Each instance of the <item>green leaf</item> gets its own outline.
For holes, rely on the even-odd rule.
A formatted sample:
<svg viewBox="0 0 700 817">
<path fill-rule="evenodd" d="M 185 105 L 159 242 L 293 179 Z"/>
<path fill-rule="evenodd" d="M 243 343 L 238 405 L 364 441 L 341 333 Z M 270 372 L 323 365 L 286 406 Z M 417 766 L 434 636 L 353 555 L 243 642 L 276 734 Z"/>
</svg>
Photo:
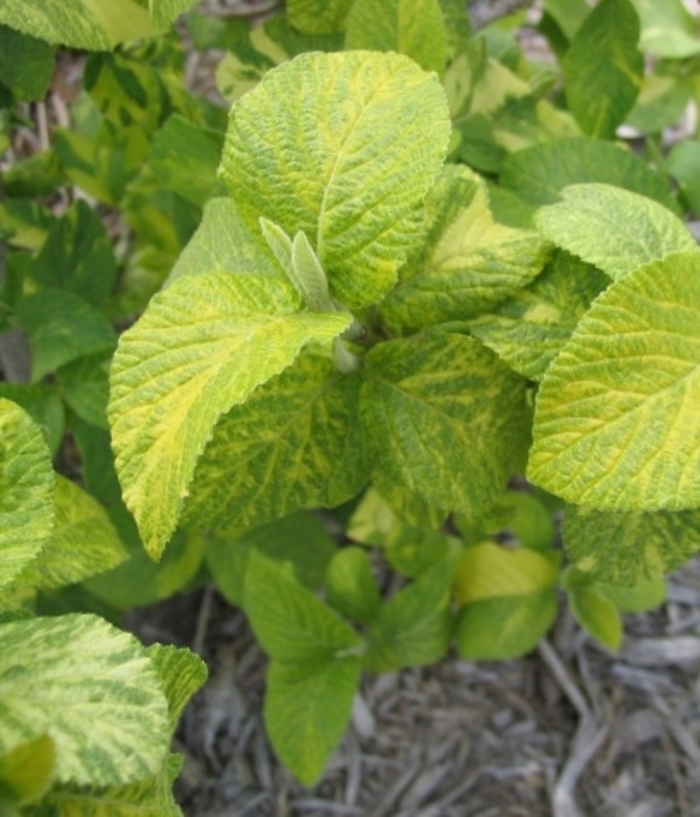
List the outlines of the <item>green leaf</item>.
<svg viewBox="0 0 700 817">
<path fill-rule="evenodd" d="M 335 551 L 335 543 L 318 518 L 307 512 L 300 511 L 269 524 L 260 526 L 235 539 L 210 539 L 207 550 L 207 563 L 217 587 L 230 603 L 239 606 L 243 605 L 245 577 L 250 554 L 253 549 L 278 562 L 288 562 L 293 566 L 295 576 L 299 583 L 310 590 L 314 590 L 321 586 L 328 563 Z"/>
<path fill-rule="evenodd" d="M 553 590 L 542 590 L 524 594 L 481 599 L 466 606 L 460 611 L 456 634 L 456 641 L 460 657 L 469 660 L 508 660 L 522 656 L 533 650 L 553 624 L 558 610 L 556 595 Z"/>
<path fill-rule="evenodd" d="M 56 454 L 62 441 L 65 428 L 65 412 L 63 404 L 52 385 L 44 384 L 6 383 L 0 383 L 0 396 L 14 402 L 23 409 L 40 428 L 53 458 Z"/>
<path fill-rule="evenodd" d="M 201 224 L 179 257 L 167 281 L 167 286 L 178 278 L 187 275 L 195 275 L 219 272 L 255 274 L 283 279 L 282 271 L 264 240 L 260 229 L 249 229 L 241 218 L 237 205 L 233 200 L 225 198 L 214 198 L 205 205 Z"/>
<path fill-rule="evenodd" d="M 92 357 L 84 357 L 66 364 L 55 373 L 60 386 L 61 396 L 70 409 L 84 421 L 100 428 L 108 429 L 106 413 L 109 393 L 109 383 L 108 378 L 109 360 L 105 360 L 103 355 Z"/>
<path fill-rule="evenodd" d="M 162 558 L 156 563 L 147 555 L 139 538 L 132 518 L 125 509 L 112 511 L 111 517 L 129 551 L 129 558 L 113 569 L 90 578 L 82 585 L 93 596 L 105 602 L 114 610 L 127 610 L 134 607 L 152 604 L 169 598 L 192 583 L 202 566 L 206 550 L 204 538 L 200 534 L 177 531 L 172 537 Z"/>
<path fill-rule="evenodd" d="M 680 0 L 632 0 L 641 22 L 641 32 L 640 45 L 644 51 L 659 57 L 674 59 L 682 59 L 700 54 L 700 43 L 698 39 L 698 24 L 688 12 Z"/>
<path fill-rule="evenodd" d="M 604 138 L 613 138 L 617 127 L 632 108 L 639 92 L 644 71 L 644 59 L 637 46 L 640 34 L 639 18 L 630 0 L 601 0 L 580 26 L 563 61 L 566 95 L 569 108 L 585 133 Z"/>
<path fill-rule="evenodd" d="M 427 239 L 419 257 L 410 262 L 408 271 L 403 272 L 401 281 L 381 304 L 382 316 L 391 329 L 415 330 L 438 323 L 474 317 L 513 294 L 530 282 L 544 266 L 549 250 L 533 231 L 515 229 L 494 223 L 488 205 L 488 195 L 483 181 L 464 167 L 452 165 L 445 169 L 430 192 L 426 205 Z"/>
<path fill-rule="evenodd" d="M 219 191 L 219 185 L 215 175 L 223 145 L 223 135 L 220 131 L 195 125 L 176 113 L 169 117 L 165 123 L 155 134 L 150 153 L 149 159 L 155 180 L 179 195 L 184 199 L 200 207 L 213 195 Z"/>
<path fill-rule="evenodd" d="M 112 247 L 103 225 L 95 210 L 79 199 L 64 215 L 54 223 L 45 242 L 37 256 L 31 272 L 32 278 L 42 287 L 64 289 L 82 297 L 97 307 L 103 305 L 115 286 L 117 275 L 117 269 Z"/>
<path fill-rule="evenodd" d="M 46 288 L 24 297 L 15 305 L 15 312 L 22 326 L 28 334 L 32 357 L 32 381 L 36 382 L 65 364 L 84 356 L 112 350 L 116 339 L 115 331 L 103 314 L 83 298 L 66 290 Z"/>
<path fill-rule="evenodd" d="M 264 715 L 266 731 L 279 757 L 303 785 L 312 786 L 318 781 L 328 760 L 340 741 L 349 723 L 353 701 L 360 679 L 360 662 L 358 658 L 348 658 L 288 664 L 273 661 L 267 673 Z"/>
<path fill-rule="evenodd" d="M 516 538 L 522 547 L 546 552 L 554 544 L 555 534 L 554 522 L 550 511 L 535 495 L 508 489 L 490 510 L 481 523 L 482 531 L 486 534 L 494 535 L 507 531 Z"/>
<path fill-rule="evenodd" d="M 301 31 L 313 33 L 329 33 L 343 30 L 346 17 L 354 0 L 289 0 L 286 7 L 290 23 Z"/>
<path fill-rule="evenodd" d="M 700 214 L 700 140 L 685 140 L 675 144 L 667 156 L 666 165 L 667 170 L 678 184 L 682 195 L 691 210 L 696 216 Z"/>
<path fill-rule="evenodd" d="M 578 623 L 606 648 L 613 651 L 618 650 L 622 642 L 622 622 L 616 607 L 590 580 L 572 567 L 567 569 L 561 582 L 568 594 L 568 599 L 571 610 Z"/>
<path fill-rule="evenodd" d="M 368 555 L 362 548 L 351 546 L 340 549 L 329 562 L 325 578 L 325 587 L 328 603 L 345 616 L 362 624 L 370 624 L 376 616 L 381 606 L 381 600 Z"/>
<path fill-rule="evenodd" d="M 379 5 L 373 0 L 354 0 L 346 20 L 345 49 L 350 50 L 392 51 L 408 56 L 424 69 L 442 74 L 445 68 L 447 53 L 442 13 L 438 0 L 387 0 Z"/>
<path fill-rule="evenodd" d="M 675 126 L 681 119 L 692 98 L 692 85 L 686 77 L 668 76 L 664 65 L 656 67 L 656 72 L 646 75 L 635 105 L 626 118 L 625 125 L 630 126 L 644 135 L 659 135 L 667 128 Z"/>
<path fill-rule="evenodd" d="M 54 524 L 51 538 L 36 559 L 21 575 L 22 585 L 45 589 L 50 589 L 72 584 L 115 567 L 127 558 L 127 553 L 104 508 L 88 494 L 69 480 L 57 474 L 54 493 Z"/>
<path fill-rule="evenodd" d="M 598 267 L 616 281 L 630 272 L 653 261 L 660 261 L 670 254 L 695 250 L 696 242 L 681 220 L 660 204 L 643 196 L 605 184 L 583 184 L 566 187 L 561 193 L 562 201 L 538 210 L 535 220 L 536 226 L 546 238 L 569 252 Z"/>
<path fill-rule="evenodd" d="M 255 388 L 288 367 L 308 342 L 329 342 L 347 327 L 350 316 L 299 312 L 300 305 L 291 288 L 269 278 L 246 275 L 212 274 L 181 279 L 155 297 L 138 323 L 121 336 L 111 370 L 111 397 L 108 409 L 118 472 L 126 504 L 134 514 L 148 553 L 158 558 L 176 526 L 198 460 L 220 415 L 246 400 Z"/>
<path fill-rule="evenodd" d="M 595 580 L 628 587 L 659 578 L 685 564 L 700 548 L 700 510 L 669 512 L 606 512 L 582 508 L 571 507 L 566 510 L 563 533 L 566 550 L 580 572 L 588 574 Z"/>
<path fill-rule="evenodd" d="M 368 648 L 364 656 L 364 666 L 372 671 L 385 672 L 407 667 L 432 664 L 442 658 L 447 650 L 453 633 L 454 621 L 450 608 L 450 584 L 452 577 L 452 565 L 447 561 L 443 561 L 430 569 L 411 584 L 401 590 L 381 607 L 367 634 Z"/>
<path fill-rule="evenodd" d="M 0 8 L 0 22 L 25 33 L 50 42 L 75 48 L 91 50 L 110 50 L 122 42 L 156 35 L 170 24 L 179 13 L 192 4 L 189 0 L 168 0 L 149 4 L 150 12 L 141 3 L 130 0 L 111 0 L 106 4 L 98 0 L 76 0 L 68 6 L 59 0 L 26 0 L 20 5 L 9 3 Z"/>
<path fill-rule="evenodd" d="M 54 49 L 44 42 L 11 29 L 4 25 L 0 25 L 0 85 L 5 85 L 16 101 L 28 101 L 41 100 L 48 91 L 54 67 Z M 0 10 L 0 20 L 3 14 Z"/>
<path fill-rule="evenodd" d="M 2 397 L 0 401 L 0 554 L 0 588 L 4 588 L 14 580 L 36 556 L 50 537 L 53 521 L 53 503 L 54 477 L 49 452 L 39 428 L 20 407 Z"/>
<path fill-rule="evenodd" d="M 488 541 L 465 549 L 459 558 L 455 572 L 453 592 L 455 599 L 460 605 L 469 604 L 486 599 L 516 596 L 524 596 L 553 588 L 559 579 L 558 561 L 550 555 L 524 548 L 510 549 Z"/>
<path fill-rule="evenodd" d="M 602 183 L 614 185 L 648 197 L 676 212 L 678 208 L 664 178 L 649 167 L 645 161 L 630 151 L 602 140 L 589 138 L 569 138 L 530 147 L 513 154 L 505 161 L 500 181 L 504 187 L 515 192 L 534 207 L 551 204 L 558 200 L 560 191 L 569 185 L 581 183 Z"/>
<path fill-rule="evenodd" d="M 491 504 L 502 491 L 527 437 L 524 381 L 510 372 L 490 351 L 471 338 L 445 334 L 382 342 L 368 354 L 365 363 L 360 415 L 367 436 L 370 459 L 377 471 L 384 472 L 397 484 L 418 494 L 435 506 L 467 511 Z"/>
<path fill-rule="evenodd" d="M 188 650 L 168 645 L 156 644 L 149 646 L 146 651 L 158 674 L 168 705 L 170 732 L 174 734 L 183 711 L 185 707 L 194 694 L 203 686 L 207 678 L 207 668 L 203 661 L 194 653 Z"/>
<path fill-rule="evenodd" d="M 47 735 L 42 735 L 19 744 L 0 756 L 0 813 L 5 814 L 4 807 L 14 808 L 39 801 L 51 786 L 56 764 L 56 752 L 53 740 Z"/>
<path fill-rule="evenodd" d="M 134 637 L 120 631 L 94 616 L 75 615 L 6 623 L 0 629 L 0 753 L 4 753 L 35 737 L 49 734 L 56 745 L 56 781 L 89 786 L 121 785 L 155 775 L 167 751 L 169 739 L 166 702 L 157 676 L 144 650 Z"/>
<path fill-rule="evenodd" d="M 360 639 L 356 632 L 310 591 L 297 582 L 291 571 L 253 549 L 250 554 L 245 582 L 244 606 L 255 634 L 265 652 L 275 661 L 312 666 L 322 663 L 349 655 L 359 647 Z"/>
<path fill-rule="evenodd" d="M 0 174 L 0 186 L 8 197 L 17 198 L 37 198 L 54 194 L 60 186 L 64 184 L 66 180 L 56 150 L 52 147 L 22 159 L 16 160 Z"/>
<path fill-rule="evenodd" d="M 667 599 L 666 581 L 662 578 L 657 578 L 639 583 L 629 587 L 600 582 L 596 582 L 597 587 L 615 606 L 618 610 L 624 613 L 635 613 L 648 612 L 662 605 Z"/>
<path fill-rule="evenodd" d="M 569 501 L 609 510 L 678 510 L 700 506 L 700 482 L 696 473 L 700 448 L 700 417 L 696 408 L 700 400 L 700 252 L 678 254 L 642 268 L 615 283 L 597 299 L 546 374 L 538 395 L 528 472 L 530 480 Z"/>
<path fill-rule="evenodd" d="M 219 530 L 240 529 L 277 519 L 301 508 L 332 507 L 347 501 L 359 492 L 368 478 L 363 436 L 357 417 L 361 380 L 357 374 L 344 375 L 337 371 L 326 357 L 310 353 L 304 354 L 285 372 L 257 389 L 244 405 L 234 407 L 219 422 L 196 468 L 184 514 L 186 522 Z"/>
<path fill-rule="evenodd" d="M 328 277 L 332 296 L 352 308 L 376 303 L 395 283 L 398 269 L 420 240 L 421 203 L 444 157 L 450 128 L 446 102 L 437 78 L 424 72 L 402 55 L 352 52 L 343 54 L 305 54 L 268 73 L 262 83 L 233 107 L 220 172 L 246 218 L 253 224 L 261 215 L 279 225 L 290 237 L 302 230 L 309 238 Z"/>
<path fill-rule="evenodd" d="M 609 283 L 608 277 L 598 270 L 563 251 L 556 251 L 544 271 L 527 287 L 520 290 L 511 298 L 496 306 L 492 313 L 481 316 L 469 322 L 470 332 L 492 350 L 515 371 L 532 380 L 541 380 L 550 364 L 565 344 L 594 299 Z"/>
</svg>

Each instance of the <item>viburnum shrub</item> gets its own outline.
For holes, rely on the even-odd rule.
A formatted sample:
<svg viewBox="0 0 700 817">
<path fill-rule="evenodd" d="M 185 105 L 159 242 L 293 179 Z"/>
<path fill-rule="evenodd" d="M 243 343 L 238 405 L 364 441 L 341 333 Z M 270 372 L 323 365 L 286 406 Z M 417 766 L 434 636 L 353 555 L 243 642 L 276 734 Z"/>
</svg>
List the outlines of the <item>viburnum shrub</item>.
<svg viewBox="0 0 700 817">
<path fill-rule="evenodd" d="M 0 803 L 16 810 L 43 801 L 62 813 L 92 813 L 86 800 L 177 814 L 169 787 L 178 767 L 167 746 L 181 708 L 203 679 L 202 662 L 184 650 L 140 644 L 97 616 L 163 598 L 207 574 L 230 601 L 243 607 L 269 660 L 265 706 L 267 732 L 281 759 L 303 783 L 315 783 L 345 730 L 362 671 L 386 672 L 440 661 L 452 645 L 464 659 L 502 659 L 531 651 L 555 620 L 561 586 L 577 619 L 611 650 L 622 640 L 620 612 L 653 608 L 665 599 L 664 574 L 682 565 L 700 545 L 700 253 L 664 174 L 613 140 L 620 123 L 633 124 L 655 157 L 671 103 L 660 105 L 638 43 L 654 51 L 655 12 L 645 4 L 608 0 L 564 18 L 561 2 L 546 3 L 543 24 L 562 69 L 529 64 L 501 27 L 472 36 L 461 2 L 288 2 L 286 13 L 250 31 L 193 15 L 189 28 L 195 46 L 231 48 L 218 73 L 220 90 L 235 100 L 226 126 L 217 107 L 182 90 L 182 54 L 175 39 L 90 56 L 84 73 L 88 96 L 76 103 L 78 129 L 58 131 L 51 159 L 10 175 L 10 189 L 45 195 L 68 181 L 122 218 L 127 246 L 116 259 L 99 217 L 80 199 L 57 221 L 11 194 L 3 216 L 14 250 L 4 283 L 5 321 L 29 339 L 30 380 L 1 389 L 3 604 L 0 645 L 0 771 Z M 85 31 L 68 14 L 51 36 L 35 11 L 21 18 L 12 4 L 0 20 L 23 31 L 83 48 L 106 48 L 137 35 L 86 15 Z M 697 94 L 691 18 L 666 16 L 677 51 L 664 56 L 676 104 Z M 83 488 L 53 471 L 50 454 L 63 450 L 66 428 L 80 455 Z M 691 149 L 670 158 L 687 210 L 697 195 Z M 400 590 L 386 599 L 381 579 L 392 571 L 405 578 Z M 25 777 L 27 752 L 44 759 Z M 561 79 L 567 102 L 547 95 Z M 86 705 L 97 707 L 94 718 L 77 717 Z M 168 20 L 182 8 L 163 2 Z"/>
</svg>

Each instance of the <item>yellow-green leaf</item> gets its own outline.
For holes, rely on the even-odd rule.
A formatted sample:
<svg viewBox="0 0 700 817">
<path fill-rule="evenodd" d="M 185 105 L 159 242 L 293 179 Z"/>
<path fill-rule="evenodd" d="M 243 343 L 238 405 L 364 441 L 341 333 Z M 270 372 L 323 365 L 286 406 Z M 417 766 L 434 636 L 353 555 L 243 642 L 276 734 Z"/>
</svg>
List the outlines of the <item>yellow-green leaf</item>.
<svg viewBox="0 0 700 817">
<path fill-rule="evenodd" d="M 582 184 L 566 187 L 561 193 L 562 201 L 538 210 L 535 220 L 537 227 L 547 239 L 602 270 L 617 281 L 635 269 L 678 252 L 684 252 L 696 249 L 696 242 L 681 220 L 669 210 L 649 198 L 606 184 Z"/>
<path fill-rule="evenodd" d="M 425 72 L 403 55 L 362 52 L 337 54 L 306 53 L 273 70 L 232 108 L 220 173 L 251 225 L 263 216 L 280 226 L 290 237 L 302 230 L 311 242 L 328 277 L 332 295 L 352 308 L 375 303 L 394 285 L 399 267 L 420 241 L 421 203 L 443 160 L 451 131 L 446 100 L 436 76 Z"/>
<path fill-rule="evenodd" d="M 414 330 L 447 321 L 468 319 L 482 313 L 528 284 L 541 270 L 549 254 L 549 248 L 534 231 L 515 229 L 495 223 L 489 209 L 486 187 L 482 180 L 465 167 L 453 165 L 445 168 L 430 192 L 426 205 L 427 237 L 418 257 L 411 260 L 398 285 L 383 301 L 381 307 L 383 319 L 394 330 Z"/>
<path fill-rule="evenodd" d="M 237 404 L 243 403 L 256 387 L 286 369 L 309 342 L 329 342 L 348 326 L 352 316 L 337 312 L 330 314 L 301 312 L 299 300 L 291 286 L 269 277 L 218 273 L 183 277 L 153 299 L 139 322 L 122 336 L 112 364 L 109 415 L 118 472 L 125 502 L 136 518 L 145 547 L 151 555 L 158 558 L 175 528 L 198 460 L 219 417 Z"/>
<path fill-rule="evenodd" d="M 6 587 L 29 565 L 50 538 L 53 521 L 53 504 L 54 476 L 49 452 L 40 429 L 23 409 L 7 399 L 0 398 L 0 588 Z"/>
<path fill-rule="evenodd" d="M 48 734 L 56 745 L 56 782 L 93 786 L 121 785 L 154 776 L 168 752 L 169 737 L 167 705 L 159 679 L 144 649 L 134 637 L 118 630 L 95 616 L 73 614 L 60 617 L 11 622 L 0 626 L 0 755 L 33 738 Z"/>
<path fill-rule="evenodd" d="M 367 436 L 369 453 L 375 470 L 386 473 L 395 483 L 417 493 L 433 506 L 468 511 L 490 505 L 502 491 L 512 468 L 517 468 L 527 433 L 527 412 L 524 381 L 505 367 L 492 352 L 471 338 L 448 334 L 435 334 L 385 342 L 376 346 L 366 358 L 360 415 Z"/>
<path fill-rule="evenodd" d="M 571 502 L 609 510 L 677 510 L 700 507 L 700 253 L 696 252 L 675 255 L 637 270 L 614 284 L 597 299 L 546 374 L 537 399 L 534 428 L 534 442 L 527 471 L 532 481 Z"/>
<path fill-rule="evenodd" d="M 41 735 L 20 744 L 0 755 L 0 814 L 5 814 L 4 807 L 16 807 L 31 803 L 35 803 L 44 795 L 51 785 L 56 765 L 56 748 L 52 739 L 47 735 Z"/>
<path fill-rule="evenodd" d="M 243 405 L 234 407 L 219 421 L 196 469 L 184 515 L 185 521 L 219 530 L 237 530 L 277 519 L 301 508 L 332 507 L 348 500 L 358 493 L 368 478 L 363 439 L 357 416 L 361 380 L 357 374 L 343 375 L 336 370 L 329 359 L 309 352 L 303 355 L 280 376 L 261 386 Z"/>
</svg>

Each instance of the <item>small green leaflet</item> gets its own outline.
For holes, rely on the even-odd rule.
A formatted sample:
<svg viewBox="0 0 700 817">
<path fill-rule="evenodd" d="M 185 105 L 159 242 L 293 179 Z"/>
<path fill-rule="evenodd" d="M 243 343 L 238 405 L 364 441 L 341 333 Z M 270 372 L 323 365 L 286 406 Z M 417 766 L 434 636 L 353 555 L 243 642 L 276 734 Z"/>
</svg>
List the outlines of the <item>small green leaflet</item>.
<svg viewBox="0 0 700 817">
<path fill-rule="evenodd" d="M 628 0 L 602 0 L 585 19 L 577 32 L 563 60 L 563 66 L 567 101 L 570 109 L 585 134 L 613 139 L 617 127 L 633 106 L 640 89 L 644 70 L 644 57 L 637 47 L 640 33 L 639 19 L 633 6 Z"/>
<path fill-rule="evenodd" d="M 142 3 L 131 0 L 110 0 L 106 3 L 101 0 L 74 0 L 68 5 L 59 0 L 25 0 L 20 4 L 7 2 L 0 10 L 0 22 L 36 37 L 53 43 L 86 50 L 111 50 L 121 42 L 155 36 L 172 23 L 177 15 L 193 4 L 193 0 L 164 0 L 149 3 L 150 11 L 142 7 Z"/>
<path fill-rule="evenodd" d="M 133 636 L 120 631 L 95 616 L 74 614 L 58 617 L 5 623 L 0 628 L 0 755 L 26 741 L 48 733 L 56 744 L 56 781 L 89 786 L 123 785 L 152 776 L 157 772 L 168 750 L 169 738 L 167 708 L 160 681 L 144 649 Z"/>
<path fill-rule="evenodd" d="M 16 101 L 27 101 L 42 100 L 46 95 L 53 75 L 55 50 L 46 43 L 0 24 L 0 84 L 9 91 Z M 7 170 L 3 170 L 3 175 L 6 179 Z"/>
<path fill-rule="evenodd" d="M 700 510 L 644 512 L 638 511 L 608 512 L 570 506 L 566 511 L 563 529 L 563 535 L 566 551 L 579 569 L 597 580 L 627 587 L 658 578 L 682 566 L 700 549 Z"/>
<path fill-rule="evenodd" d="M 277 519 L 301 508 L 332 507 L 352 498 L 366 484 L 368 473 L 362 430 L 357 418 L 361 378 L 355 374 L 343 375 L 334 368 L 330 360 L 309 350 L 278 377 L 258 388 L 243 405 L 235 406 L 219 421 L 196 469 L 184 515 L 185 522 L 220 530 L 237 530 Z"/>
<path fill-rule="evenodd" d="M 638 194 L 605 184 L 582 184 L 566 187 L 561 192 L 562 201 L 538 210 L 535 219 L 536 226 L 546 238 L 569 252 L 598 267 L 615 280 L 652 261 L 660 260 L 674 253 L 696 250 L 696 242 L 681 220 L 669 210 L 656 202 Z"/>
<path fill-rule="evenodd" d="M 698 38 L 698 22 L 688 12 L 680 0 L 631 0 L 640 18 L 642 28 L 640 44 L 643 49 L 658 57 L 673 59 L 682 59 L 700 54 L 700 42 Z"/>
<path fill-rule="evenodd" d="M 470 331 L 518 373 L 532 380 L 540 381 L 548 367 L 564 345 L 594 299 L 609 283 L 608 277 L 594 267 L 563 251 L 556 251 L 542 273 L 528 286 L 520 290 L 512 297 L 497 305 L 491 313 L 485 314 L 469 322 Z"/>
<path fill-rule="evenodd" d="M 345 50 L 393 51 L 408 56 L 425 70 L 443 74 L 447 57 L 447 47 L 442 12 L 438 0 L 384 0 L 379 5 L 373 0 L 354 0 L 346 21 Z"/>
<path fill-rule="evenodd" d="M 420 242 L 421 203 L 443 160 L 451 130 L 445 96 L 435 75 L 425 73 L 403 55 L 362 52 L 336 54 L 307 53 L 269 72 L 261 83 L 233 106 L 220 171 L 243 216 L 253 225 L 261 215 L 275 223 L 291 237 L 301 230 L 306 234 L 328 276 L 332 296 L 351 308 L 376 303 L 394 285 L 400 265 Z"/>
<path fill-rule="evenodd" d="M 578 623 L 606 648 L 613 651 L 619 649 L 622 641 L 622 623 L 618 610 L 614 604 L 590 578 L 572 566 L 566 569 L 562 577 L 562 587 L 566 590 L 570 608 Z"/>
<path fill-rule="evenodd" d="M 361 669 L 359 657 L 348 657 L 301 664 L 271 663 L 266 680 L 267 688 L 264 706 L 264 716 L 266 731 L 281 760 L 306 787 L 316 783 L 347 728 L 350 718 L 353 700 L 359 684 Z"/>
<path fill-rule="evenodd" d="M 110 403 L 108 409 L 117 467 L 125 502 L 135 516 L 147 551 L 157 559 L 176 527 L 197 461 L 219 417 L 233 406 L 244 402 L 255 388 L 287 368 L 309 342 L 329 342 L 349 326 L 351 315 L 300 312 L 300 302 L 290 286 L 267 276 L 216 274 L 185 277 L 154 297 L 139 322 L 122 336 L 112 365 Z"/>
<path fill-rule="evenodd" d="M 483 181 L 465 167 L 450 165 L 444 169 L 426 200 L 427 237 L 419 257 L 411 260 L 398 285 L 383 301 L 381 307 L 383 319 L 391 329 L 415 330 L 438 323 L 474 317 L 508 297 L 529 283 L 543 267 L 550 250 L 534 231 L 513 229 L 494 222 L 489 210 L 487 190 Z"/>
<path fill-rule="evenodd" d="M 53 517 L 54 474 L 48 449 L 39 428 L 20 407 L 3 397 L 0 401 L 0 589 L 5 587 L 18 577 L 37 555 L 51 536 Z"/>
<path fill-rule="evenodd" d="M 609 510 L 679 510 L 700 507 L 700 411 L 700 252 L 677 254 L 637 270 L 609 287 L 595 302 L 544 377 L 537 400 L 528 476 L 533 482 L 571 502 Z"/>
<path fill-rule="evenodd" d="M 312 593 L 297 583 L 291 571 L 253 550 L 250 556 L 245 588 L 245 608 L 257 637 L 272 660 L 268 673 L 264 713 L 266 728 L 274 747 L 283 761 L 306 786 L 316 781 L 347 727 L 353 699 L 359 682 L 361 641 L 356 632 Z"/>
<path fill-rule="evenodd" d="M 381 608 L 381 597 L 372 570 L 372 566 L 366 550 L 356 546 L 339 548 L 328 564 L 325 579 L 326 596 L 330 605 L 350 619 L 362 624 L 370 624 Z"/>
<path fill-rule="evenodd" d="M 282 663 L 310 665 L 337 657 L 359 648 L 361 641 L 356 632 L 309 590 L 298 583 L 290 567 L 271 560 L 254 548 L 250 553 L 245 583 L 244 606 L 252 627 L 262 647 L 271 658 Z"/>
<path fill-rule="evenodd" d="M 450 608 L 450 585 L 452 577 L 452 564 L 444 559 L 424 573 L 415 581 L 401 590 L 382 606 L 367 633 L 368 647 L 363 660 L 364 666 L 372 671 L 389 672 L 406 667 L 431 664 L 443 657 L 449 646 L 454 627 L 454 621 Z"/>
<path fill-rule="evenodd" d="M 525 382 L 500 363 L 493 353 L 471 338 L 449 334 L 433 334 L 380 343 L 367 355 L 363 372 L 366 381 L 362 391 L 360 416 L 367 438 L 370 459 L 377 471 L 384 472 L 397 484 L 417 493 L 434 506 L 467 511 L 492 503 L 502 491 L 527 436 L 526 425 Z"/>
</svg>

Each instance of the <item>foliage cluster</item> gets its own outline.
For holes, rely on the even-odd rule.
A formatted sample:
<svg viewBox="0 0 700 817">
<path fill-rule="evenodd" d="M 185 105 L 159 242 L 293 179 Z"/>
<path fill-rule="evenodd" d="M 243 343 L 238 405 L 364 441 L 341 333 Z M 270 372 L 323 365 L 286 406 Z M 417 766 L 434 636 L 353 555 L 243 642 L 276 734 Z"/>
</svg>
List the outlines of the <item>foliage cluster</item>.
<svg viewBox="0 0 700 817">
<path fill-rule="evenodd" d="M 180 27 L 197 51 L 224 50 L 216 85 L 232 111 L 186 89 L 186 55 L 175 21 L 192 0 L 24 0 L 0 8 L 0 145 L 10 149 L 27 129 L 27 105 L 64 80 L 66 59 L 83 61 L 82 84 L 41 150 L 3 165 L 0 233 L 6 243 L 0 297 L 0 551 L 0 813 L 80 815 L 179 814 L 170 789 L 180 763 L 168 748 L 180 711 L 204 679 L 204 665 L 187 650 L 143 645 L 116 627 L 122 612 L 208 580 L 247 614 L 269 661 L 265 710 L 268 734 L 283 762 L 305 784 L 316 782 L 345 729 L 362 671 L 385 672 L 439 661 L 451 647 L 467 659 L 503 659 L 529 652 L 553 625 L 561 589 L 578 621 L 611 650 L 622 641 L 621 613 L 650 609 L 665 600 L 664 578 L 700 547 L 700 251 L 684 220 L 700 213 L 700 141 L 696 132 L 667 151 L 663 136 L 700 97 L 699 26 L 679 0 L 546 0 L 540 26 L 557 60 L 543 64 L 527 58 L 516 40 L 522 15 L 473 33 L 462 0 L 288 0 L 286 9 L 257 27 L 190 11 Z"/>
</svg>

